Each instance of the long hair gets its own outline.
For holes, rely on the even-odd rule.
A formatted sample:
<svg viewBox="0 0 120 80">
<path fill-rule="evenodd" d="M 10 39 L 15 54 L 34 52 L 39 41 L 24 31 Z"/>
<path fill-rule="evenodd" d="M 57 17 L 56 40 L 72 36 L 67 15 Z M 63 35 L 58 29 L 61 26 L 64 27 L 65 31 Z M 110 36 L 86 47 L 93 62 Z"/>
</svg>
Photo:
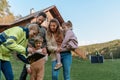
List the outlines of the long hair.
<svg viewBox="0 0 120 80">
<path fill-rule="evenodd" d="M 55 19 L 51 19 L 49 23 L 47 31 L 47 34 L 50 38 L 52 36 L 52 32 L 50 28 L 50 24 L 53 22 L 55 22 L 57 24 L 56 33 L 58 35 L 61 33 L 60 24 L 58 20 L 54 18 Z"/>
<path fill-rule="evenodd" d="M 63 40 L 63 33 L 61 29 L 60 28 L 60 24 L 58 20 L 54 18 L 55 19 L 51 19 L 49 24 L 48 27 L 47 31 L 47 35 L 49 39 L 51 38 L 53 33 L 50 28 L 50 24 L 53 22 L 55 22 L 57 24 L 56 33 L 55 32 L 56 36 L 54 36 L 56 41 L 59 46 L 60 42 L 61 44 Z"/>
</svg>

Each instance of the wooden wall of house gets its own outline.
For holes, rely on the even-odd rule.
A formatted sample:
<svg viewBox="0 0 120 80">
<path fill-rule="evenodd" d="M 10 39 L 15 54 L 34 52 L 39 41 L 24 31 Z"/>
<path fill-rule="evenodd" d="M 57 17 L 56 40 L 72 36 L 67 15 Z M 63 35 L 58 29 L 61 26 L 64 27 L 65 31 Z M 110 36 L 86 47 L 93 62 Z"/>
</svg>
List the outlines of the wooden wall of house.
<svg viewBox="0 0 120 80">
<path fill-rule="evenodd" d="M 16 23 L 10 26 L 23 26 L 23 27 L 27 25 L 29 22 L 30 24 L 31 19 L 27 19 L 29 20 L 25 20 L 18 23 Z"/>
<path fill-rule="evenodd" d="M 5 26 L 4 28 L 0 28 L 0 32 L 4 31 L 5 30 Z"/>
<path fill-rule="evenodd" d="M 6 25 L 1 26 L 0 24 L 0 33 L 7 29 L 11 27 L 12 26 Z"/>
<path fill-rule="evenodd" d="M 22 26 L 22 27 L 26 26 L 26 24 L 30 23 L 30 20 L 32 19 L 27 19 L 29 20 L 20 21 L 22 22 L 15 23 L 11 25 L 0 25 L 0 32 L 1 32 L 9 28 L 17 26 Z"/>
<path fill-rule="evenodd" d="M 44 21 L 41 25 L 47 28 L 49 24 L 49 21 L 54 18 L 57 18 L 59 21 L 61 25 L 64 21 L 59 13 L 59 12 L 55 6 L 53 6 L 53 8 L 46 11 L 45 11 L 47 15 L 47 17 L 46 21 Z M 34 17 L 32 17 L 28 19 L 24 19 L 27 17 L 23 18 L 23 20 L 19 20 L 14 22 L 12 25 L 8 26 L 2 26 L 2 28 L 0 24 L 0 32 L 1 32 L 8 28 L 16 26 L 23 26 L 23 28 L 26 24 L 37 21 L 34 19 L 32 18 Z"/>
</svg>

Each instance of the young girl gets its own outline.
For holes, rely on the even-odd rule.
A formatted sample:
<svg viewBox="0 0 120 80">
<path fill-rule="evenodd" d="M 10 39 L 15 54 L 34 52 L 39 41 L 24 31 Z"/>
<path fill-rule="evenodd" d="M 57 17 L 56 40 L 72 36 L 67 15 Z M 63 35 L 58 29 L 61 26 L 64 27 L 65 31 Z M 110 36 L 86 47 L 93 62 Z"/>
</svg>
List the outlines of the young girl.
<svg viewBox="0 0 120 80">
<path fill-rule="evenodd" d="M 82 54 L 82 53 L 78 47 L 78 43 L 77 38 L 72 30 L 72 25 L 71 21 L 68 21 L 62 24 L 63 31 L 65 32 L 65 37 L 62 44 L 63 51 L 65 47 L 66 48 L 69 50 L 72 50 L 73 51 L 84 59 L 86 59 L 86 58 L 85 54 Z"/>
<path fill-rule="evenodd" d="M 58 80 L 58 76 L 60 71 L 60 69 L 55 70 L 55 65 L 57 64 L 56 53 L 55 55 L 56 51 L 58 54 L 59 52 L 61 57 L 60 62 L 62 63 L 63 73 L 64 80 L 70 80 L 70 73 L 72 61 L 72 56 L 70 51 L 69 50 L 63 51 L 61 51 L 61 45 L 64 37 L 63 36 L 63 31 L 61 31 L 59 21 L 58 20 L 54 18 L 55 19 L 51 19 L 48 26 L 46 36 L 48 50 L 49 50 L 52 61 L 52 80 Z M 60 47 L 57 46 L 60 45 Z"/>
<path fill-rule="evenodd" d="M 60 29 L 60 25 L 57 19 L 52 19 L 50 22 L 47 32 L 46 37 L 47 42 L 48 46 L 48 50 L 50 51 L 52 57 L 55 57 L 55 58 L 52 59 L 55 60 L 56 57 L 56 59 L 56 61 L 57 63 L 54 68 L 56 70 L 62 67 L 61 58 L 60 54 L 60 50 L 58 49 L 61 49 L 61 45 L 63 40 L 63 34 Z"/>
<path fill-rule="evenodd" d="M 30 64 L 30 66 L 27 66 L 27 71 L 30 75 L 30 80 L 43 80 L 44 74 L 44 70 L 45 58 L 47 57 L 40 59 Z M 35 46 L 35 50 L 37 51 L 34 51 L 38 53 L 45 54 L 46 56 L 46 52 L 40 47 L 42 47 L 43 39 L 42 37 L 38 36 L 34 39 Z"/>
</svg>

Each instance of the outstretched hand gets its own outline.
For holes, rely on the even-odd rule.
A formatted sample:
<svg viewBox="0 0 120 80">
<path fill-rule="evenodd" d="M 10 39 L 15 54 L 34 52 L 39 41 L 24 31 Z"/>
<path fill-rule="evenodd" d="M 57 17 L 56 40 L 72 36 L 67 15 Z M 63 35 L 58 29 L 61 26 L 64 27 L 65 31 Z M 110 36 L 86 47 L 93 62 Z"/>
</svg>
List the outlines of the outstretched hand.
<svg viewBox="0 0 120 80">
<path fill-rule="evenodd" d="M 27 50 L 29 53 L 34 53 L 35 52 L 35 48 L 33 47 L 28 47 Z"/>
<path fill-rule="evenodd" d="M 87 58 L 84 52 L 78 48 L 77 47 L 74 51 L 77 55 L 81 57 L 82 59 L 87 60 Z"/>
</svg>

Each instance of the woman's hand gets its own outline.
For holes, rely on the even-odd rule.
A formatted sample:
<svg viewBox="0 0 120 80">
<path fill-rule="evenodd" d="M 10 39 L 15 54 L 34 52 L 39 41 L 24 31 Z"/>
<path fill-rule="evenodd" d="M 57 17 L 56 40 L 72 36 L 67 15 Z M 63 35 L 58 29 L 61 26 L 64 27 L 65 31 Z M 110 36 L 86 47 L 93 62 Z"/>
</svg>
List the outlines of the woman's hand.
<svg viewBox="0 0 120 80">
<path fill-rule="evenodd" d="M 62 50 L 61 46 L 60 48 L 59 46 L 56 50 L 57 53 L 60 53 Z"/>
<path fill-rule="evenodd" d="M 42 52 L 43 54 L 47 54 L 47 49 L 46 48 L 42 48 Z"/>
</svg>

